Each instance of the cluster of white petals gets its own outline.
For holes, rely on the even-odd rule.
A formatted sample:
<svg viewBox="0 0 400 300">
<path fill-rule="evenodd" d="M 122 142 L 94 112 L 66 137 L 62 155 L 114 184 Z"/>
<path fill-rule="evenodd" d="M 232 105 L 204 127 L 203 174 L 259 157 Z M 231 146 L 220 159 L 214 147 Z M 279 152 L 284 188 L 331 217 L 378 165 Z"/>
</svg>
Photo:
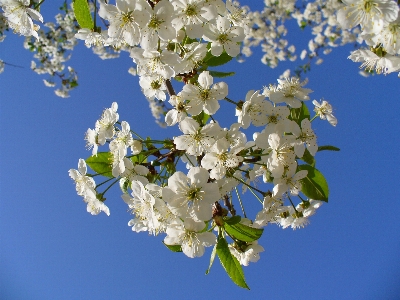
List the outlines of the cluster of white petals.
<svg viewBox="0 0 400 300">
<path fill-rule="evenodd" d="M 71 51 L 80 39 L 102 59 L 116 58 L 122 50 L 133 60 L 128 72 L 138 77 L 140 87 L 157 122 L 163 126 L 177 126 L 182 133 L 162 141 L 142 138 L 132 130 L 128 122 L 119 120 L 118 105 L 115 101 L 85 133 L 86 147 L 92 151 L 88 160 L 79 159 L 78 170 L 72 169 L 68 173 L 75 183 L 77 194 L 83 197 L 89 213 L 96 215 L 102 212 L 110 214 L 104 195 L 117 182 L 123 194 L 122 198 L 134 217 L 128 222 L 134 232 L 147 232 L 152 235 L 165 234 L 164 243 L 170 250 L 181 252 L 191 258 L 203 256 L 206 247 L 214 246 L 218 255 L 228 255 L 245 267 L 259 260 L 264 248 L 257 243 L 266 225 L 276 224 L 283 228 L 303 228 L 322 203 L 328 199 L 328 189 L 324 177 L 315 167 L 316 153 L 320 150 L 312 122 L 318 118 L 327 121 L 334 126 L 338 125 L 331 105 L 325 100 L 313 101 L 313 117 L 306 105 L 313 91 L 305 86 L 308 80 L 300 80 L 301 73 L 307 71 L 313 57 L 320 63 L 319 53 L 328 54 L 335 46 L 364 41 L 370 49 L 357 49 L 348 57 L 362 64 L 367 71 L 386 74 L 400 70 L 400 21 L 398 4 L 392 0 L 320 0 L 302 5 L 293 0 L 274 1 L 264 0 L 264 10 L 254 11 L 236 1 L 226 0 L 118 0 L 84 4 L 92 24 L 82 28 L 79 16 L 65 4 L 55 23 L 45 23 L 46 32 L 31 22 L 44 20 L 37 10 L 43 2 L 23 0 L 0 0 L 0 41 L 7 27 L 26 37 L 25 48 L 35 52 L 31 67 L 36 73 L 51 75 L 43 83 L 49 87 L 57 87 L 56 78 L 62 83 L 54 92 L 61 97 L 69 97 L 69 92 L 78 85 L 76 71 L 65 63 L 71 58 Z M 215 78 L 233 76 L 210 68 L 217 67 L 235 58 L 241 61 L 252 53 L 251 47 L 260 46 L 263 52 L 262 62 L 274 68 L 280 61 L 297 59 L 296 47 L 285 40 L 288 30 L 284 23 L 294 18 L 301 29 L 311 27 L 312 38 L 299 57 L 308 61 L 290 77 L 290 70 L 280 77 L 277 84 L 270 84 L 262 90 L 245 90 L 244 94 L 229 97 L 246 97 L 239 101 L 228 98 L 228 84 Z M 225 129 L 218 121 L 222 101 L 229 102 L 237 119 Z M 242 201 L 240 189 L 246 196 L 252 194 L 263 205 L 256 215 L 247 217 L 245 209 L 249 202 Z M 107 179 L 97 185 L 94 180 L 98 175 Z M 243 219 L 236 210 L 239 205 L 243 213 Z M 94 174 L 87 174 L 87 165 L 93 170 Z M 5 63 L 0 60 L 0 74 Z M 225 254 L 219 250 L 225 246 Z"/>
</svg>

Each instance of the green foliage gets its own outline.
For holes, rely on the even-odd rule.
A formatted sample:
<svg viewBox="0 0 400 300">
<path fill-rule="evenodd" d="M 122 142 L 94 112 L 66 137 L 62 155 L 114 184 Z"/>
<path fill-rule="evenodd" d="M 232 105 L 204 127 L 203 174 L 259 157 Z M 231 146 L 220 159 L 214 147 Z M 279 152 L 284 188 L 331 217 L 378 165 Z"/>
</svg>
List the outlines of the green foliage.
<svg viewBox="0 0 400 300">
<path fill-rule="evenodd" d="M 138 153 L 140 154 L 135 155 L 130 158 L 133 163 L 136 164 L 146 163 L 147 161 L 147 156 L 149 156 L 143 153 Z"/>
<path fill-rule="evenodd" d="M 201 126 L 207 125 L 206 124 L 207 122 L 210 117 L 210 115 L 209 115 L 203 111 L 198 115 L 197 116 L 193 116 L 193 119 L 197 121 L 200 125 Z"/>
<path fill-rule="evenodd" d="M 207 52 L 207 54 L 203 60 L 206 65 L 212 67 L 223 65 L 232 60 L 232 57 L 230 56 L 224 51 L 221 55 L 217 57 L 212 55 L 211 52 Z M 210 47 L 210 44 L 209 45 Z"/>
<path fill-rule="evenodd" d="M 220 78 L 227 77 L 235 75 L 235 72 L 223 72 L 213 71 L 209 71 L 209 73 L 211 76 Z"/>
<path fill-rule="evenodd" d="M 340 151 L 340 149 L 334 146 L 328 145 L 324 145 L 326 146 L 320 146 L 318 147 L 318 151 L 326 151 L 324 150 L 333 151 Z"/>
<path fill-rule="evenodd" d="M 236 258 L 231 254 L 227 243 L 224 237 L 223 237 L 221 233 L 218 237 L 218 241 L 216 249 L 216 252 L 223 267 L 228 275 L 234 283 L 243 288 L 250 289 L 246 283 L 243 271 L 241 266 Z"/>
<path fill-rule="evenodd" d="M 259 239 L 263 233 L 263 229 L 253 228 L 240 223 L 230 224 L 227 221 L 224 225 L 225 232 L 226 231 L 232 238 L 245 242 L 252 242 Z"/>
<path fill-rule="evenodd" d="M 290 114 L 289 119 L 295 121 L 300 127 L 301 125 L 301 121 L 306 118 L 310 119 L 310 114 L 308 109 L 306 105 L 302 101 L 302 106 L 299 108 L 291 108 L 290 110 Z"/>
<path fill-rule="evenodd" d="M 87 164 L 93 171 L 106 177 L 113 177 L 112 172 L 112 154 L 109 152 L 99 152 L 96 156 L 92 156 L 86 159 Z"/>
<path fill-rule="evenodd" d="M 167 248 L 173 252 L 182 252 L 182 250 L 181 245 L 168 245 L 163 242 L 163 243 Z"/>
<path fill-rule="evenodd" d="M 213 264 L 216 254 L 217 245 L 216 244 L 213 248 L 210 259 L 210 263 L 208 268 L 205 273 L 206 275 L 209 274 L 211 268 Z"/>
<path fill-rule="evenodd" d="M 307 176 L 301 180 L 302 186 L 302 192 L 308 197 L 315 200 L 320 200 L 328 202 L 329 191 L 327 182 L 322 173 L 313 167 L 309 165 L 298 165 L 297 171 L 303 170 L 307 170 L 308 172 Z"/>
<path fill-rule="evenodd" d="M 313 167 L 315 167 L 315 162 L 316 164 L 314 156 L 312 156 L 308 150 L 309 149 L 305 149 L 305 151 L 302 158 L 301 159 L 305 162 Z"/>
<path fill-rule="evenodd" d="M 230 225 L 234 225 L 240 222 L 241 218 L 241 216 L 237 215 L 235 216 L 234 216 L 230 218 L 226 218 L 224 219 L 225 223 L 229 224 Z"/>
<path fill-rule="evenodd" d="M 73 0 L 73 8 L 76 19 L 81 28 L 93 29 L 94 28 L 94 24 L 92 18 L 87 0 Z"/>
</svg>

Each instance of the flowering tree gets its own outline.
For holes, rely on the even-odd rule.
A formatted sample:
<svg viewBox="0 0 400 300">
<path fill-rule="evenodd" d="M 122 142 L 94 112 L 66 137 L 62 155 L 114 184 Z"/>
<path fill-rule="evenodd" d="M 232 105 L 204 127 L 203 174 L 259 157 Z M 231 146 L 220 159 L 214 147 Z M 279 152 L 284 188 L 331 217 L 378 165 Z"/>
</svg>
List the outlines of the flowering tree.
<svg viewBox="0 0 400 300">
<path fill-rule="evenodd" d="M 326 120 L 335 127 L 337 123 L 330 104 L 326 100 L 312 101 L 313 109 L 306 106 L 312 92 L 301 77 L 309 69 L 311 60 L 321 61 L 320 53 L 329 53 L 333 47 L 357 41 L 360 46 L 348 57 L 367 68 L 363 73 L 386 74 L 400 70 L 398 37 L 400 33 L 399 6 L 392 0 L 334 1 L 316 1 L 303 5 L 294 1 L 273 2 L 266 0 L 264 10 L 258 12 L 229 0 L 164 0 L 158 1 L 132 0 L 100 1 L 74 0 L 71 6 L 65 0 L 54 23 L 45 23 L 45 30 L 39 30 L 38 22 L 44 22 L 39 10 L 44 1 L 14 0 L 1 0 L 0 29 L 2 41 L 9 29 L 26 37 L 25 47 L 35 53 L 32 68 L 36 73 L 49 75 L 43 82 L 53 88 L 59 97 L 68 97 L 70 91 L 78 86 L 78 79 L 73 67 L 64 68 L 78 39 L 103 59 L 117 58 L 122 51 L 128 52 L 136 66 L 128 71 L 139 77 L 139 83 L 157 121 L 161 126 L 178 126 L 182 135 L 161 140 L 141 137 L 126 121 L 120 121 L 117 102 L 106 109 L 85 136 L 88 149 L 92 149 L 92 155 L 85 160 L 79 159 L 78 170 L 70 169 L 69 174 L 76 184 L 76 190 L 87 205 L 87 211 L 94 215 L 111 213 L 105 203 L 105 192 L 118 183 L 123 199 L 134 216 L 128 223 L 135 232 L 147 231 L 151 235 L 165 234 L 164 243 L 170 251 L 181 252 L 191 258 L 203 256 L 206 247 L 213 247 L 208 273 L 216 255 L 232 281 L 247 289 L 242 267 L 259 260 L 263 248 L 258 242 L 266 226 L 273 223 L 285 228 L 301 228 L 308 224 L 308 219 L 329 197 L 328 184 L 322 173 L 316 168 L 316 153 L 325 150 L 340 150 L 334 146 L 319 145 L 311 124 L 318 119 Z M 244 100 L 233 99 L 226 83 L 217 78 L 241 75 L 214 70 L 236 58 L 242 61 L 252 53 L 252 48 L 260 45 L 264 53 L 262 62 L 273 68 L 282 60 L 296 61 L 295 47 L 284 39 L 286 33 L 285 22 L 294 18 L 301 28 L 310 27 L 315 36 L 309 43 L 309 49 L 302 51 L 300 57 L 305 63 L 297 68 L 293 77 L 288 71 L 275 83 L 258 90 L 248 90 Z M 237 120 L 227 128 L 222 128 L 215 115 L 220 108 L 220 100 L 231 104 Z M 259 202 L 259 212 L 254 216 L 247 216 L 242 197 L 254 197 L 255 203 Z M 255 186 L 254 181 L 260 176 L 264 184 Z M 7 63 L 0 61 L 1 72 Z M 365 41 L 369 48 L 360 48 Z"/>
</svg>

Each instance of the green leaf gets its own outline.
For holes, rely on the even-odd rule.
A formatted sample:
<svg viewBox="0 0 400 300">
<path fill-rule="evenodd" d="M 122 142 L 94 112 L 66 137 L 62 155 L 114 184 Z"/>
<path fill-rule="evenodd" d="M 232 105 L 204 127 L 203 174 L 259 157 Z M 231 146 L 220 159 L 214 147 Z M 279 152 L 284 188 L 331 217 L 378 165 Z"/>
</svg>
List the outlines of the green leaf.
<svg viewBox="0 0 400 300">
<path fill-rule="evenodd" d="M 193 120 L 194 119 L 202 126 L 206 125 L 207 122 L 210 117 L 210 115 L 209 115 L 203 111 L 198 115 L 197 116 L 193 116 Z"/>
<path fill-rule="evenodd" d="M 73 0 L 73 7 L 74 13 L 78 23 L 81 28 L 93 29 L 94 27 L 93 21 L 92 18 L 87 0 Z"/>
<path fill-rule="evenodd" d="M 140 154 L 135 155 L 130 158 L 133 163 L 136 164 L 146 163 L 147 161 L 147 156 L 149 156 L 143 153 L 138 153 Z"/>
<path fill-rule="evenodd" d="M 301 159 L 305 162 L 313 167 L 315 167 L 315 161 L 314 156 L 312 156 L 308 150 L 309 149 L 305 149 L 305 151 L 302 158 Z"/>
<path fill-rule="evenodd" d="M 326 145 L 324 146 L 319 146 L 317 151 L 326 151 L 324 150 L 333 151 L 340 151 L 340 149 L 334 146 Z"/>
<path fill-rule="evenodd" d="M 94 171 L 106 177 L 114 177 L 112 174 L 112 154 L 109 152 L 99 152 L 96 156 L 92 156 L 86 159 L 86 162 L 89 167 Z"/>
<path fill-rule="evenodd" d="M 213 67 L 223 65 L 232 60 L 232 57 L 228 55 L 225 51 L 219 56 L 217 57 L 212 55 L 210 51 L 209 51 L 205 57 L 203 61 L 209 66 Z"/>
<path fill-rule="evenodd" d="M 234 216 L 230 218 L 226 218 L 224 219 L 225 223 L 230 224 L 228 225 L 233 225 L 239 223 L 241 219 L 242 218 L 238 215 L 236 216 Z"/>
<path fill-rule="evenodd" d="M 210 270 L 212 266 L 216 255 L 216 250 L 217 246 L 216 244 L 213 248 L 210 259 L 210 263 L 208 268 L 205 273 L 206 275 L 209 274 Z"/>
<path fill-rule="evenodd" d="M 73 88 L 77 86 L 78 86 L 78 85 L 77 81 L 74 80 L 70 82 L 70 87 Z"/>
<path fill-rule="evenodd" d="M 245 242 L 251 242 L 259 239 L 263 233 L 263 229 L 254 228 L 238 223 L 231 225 L 229 223 L 225 223 L 224 226 L 226 232 L 232 237 L 238 240 Z"/>
<path fill-rule="evenodd" d="M 120 181 L 120 186 L 121 190 L 124 194 L 128 194 L 128 189 L 130 186 L 130 181 L 126 178 L 122 178 Z"/>
<path fill-rule="evenodd" d="M 291 108 L 290 110 L 290 114 L 289 118 L 299 124 L 300 127 L 301 125 L 301 121 L 306 118 L 310 119 L 310 114 L 308 109 L 306 105 L 302 101 L 302 106 L 299 108 Z"/>
<path fill-rule="evenodd" d="M 241 266 L 236 258 L 231 254 L 229 249 L 228 244 L 225 239 L 220 235 L 218 238 L 218 244 L 217 242 L 216 252 L 223 267 L 228 275 L 232 280 L 236 284 L 240 287 L 250 289 L 246 283 L 243 271 Z"/>
<path fill-rule="evenodd" d="M 173 252 L 182 252 L 182 250 L 181 245 L 168 245 L 163 242 L 163 243 L 167 248 Z"/>
<path fill-rule="evenodd" d="M 307 170 L 308 172 L 307 176 L 301 180 L 302 186 L 302 192 L 308 197 L 315 200 L 320 200 L 328 202 L 329 191 L 327 182 L 322 173 L 313 167 L 309 165 L 298 165 L 297 171 L 303 170 Z"/>
<path fill-rule="evenodd" d="M 235 72 L 223 72 L 213 71 L 209 71 L 209 73 L 211 76 L 220 78 L 227 77 L 235 75 Z"/>
</svg>

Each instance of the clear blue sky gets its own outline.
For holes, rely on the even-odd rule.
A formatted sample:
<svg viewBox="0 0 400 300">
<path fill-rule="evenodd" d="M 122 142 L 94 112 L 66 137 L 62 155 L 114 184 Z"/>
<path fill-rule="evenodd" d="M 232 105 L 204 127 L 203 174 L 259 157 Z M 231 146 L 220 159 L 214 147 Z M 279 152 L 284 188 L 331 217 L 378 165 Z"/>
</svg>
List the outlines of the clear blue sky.
<svg viewBox="0 0 400 300">
<path fill-rule="evenodd" d="M 118 101 L 120 119 L 128 121 L 133 129 L 145 136 L 160 138 L 172 136 L 177 130 L 160 129 L 154 122 L 135 77 L 126 73 L 132 61 L 126 54 L 117 60 L 101 61 L 80 43 L 69 62 L 78 72 L 80 86 L 66 99 L 55 97 L 53 89 L 43 86 L 42 77 L 29 70 L 31 54 L 22 48 L 23 38 L 9 33 L 0 48 L 0 58 L 10 63 L 22 65 L 24 69 L 7 67 L 0 80 L 0 299 L 206 299 L 241 299 L 245 298 L 268 299 L 400 299 L 400 224 L 399 220 L 400 202 L 397 190 L 400 178 L 399 95 L 399 79 L 396 74 L 364 78 L 358 75 L 358 65 L 348 60 L 349 47 L 334 50 L 321 66 L 313 66 L 308 76 L 313 99 L 326 98 L 334 106 L 338 124 L 335 128 L 321 121 L 315 126 L 320 145 L 330 144 L 341 148 L 341 152 L 322 152 L 317 154 L 317 167 L 327 178 L 330 189 L 329 203 L 322 206 L 305 229 L 295 231 L 271 226 L 266 227 L 260 242 L 265 249 L 259 262 L 244 268 L 250 291 L 235 287 L 216 260 L 209 275 L 204 275 L 209 263 L 210 247 L 202 258 L 192 260 L 181 254 L 169 252 L 161 242 L 163 238 L 134 233 L 127 224 L 131 218 L 117 188 L 109 193 L 106 202 L 112 212 L 110 218 L 103 214 L 92 216 L 86 212 L 86 206 L 76 194 L 74 184 L 68 176 L 68 169 L 77 167 L 78 158 L 87 158 L 91 153 L 85 150 L 84 133 L 113 101 Z M 243 64 L 233 62 L 224 69 L 237 72 L 237 76 L 228 79 L 229 97 L 235 100 L 243 99 L 247 91 L 273 83 L 284 70 L 296 64 L 284 63 L 272 70 L 259 63 L 261 53 L 256 53 Z M 235 113 L 229 105 L 223 105 L 227 115 Z M 304 35 L 295 38 L 306 46 Z M 249 196 L 249 207 L 254 200 Z M 224 125 L 229 126 L 228 116 Z"/>
</svg>

